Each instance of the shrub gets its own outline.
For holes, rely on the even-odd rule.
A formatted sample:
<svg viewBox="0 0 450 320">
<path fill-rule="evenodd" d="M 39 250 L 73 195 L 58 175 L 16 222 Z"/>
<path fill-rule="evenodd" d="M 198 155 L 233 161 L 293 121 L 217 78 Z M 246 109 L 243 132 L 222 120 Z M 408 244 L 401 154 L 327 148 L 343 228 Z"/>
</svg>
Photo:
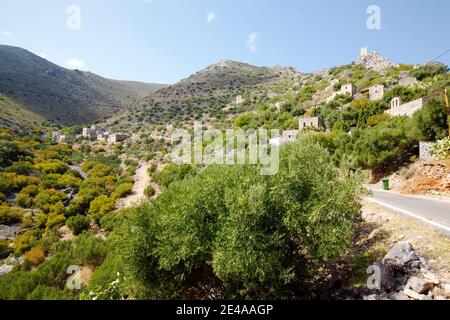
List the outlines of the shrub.
<svg viewBox="0 0 450 320">
<path fill-rule="evenodd" d="M 23 175 L 19 175 L 15 173 L 0 173 L 0 192 L 7 194 L 21 190 L 21 189 L 30 184 L 34 184 L 36 178 L 34 177 L 28 177 Z"/>
<path fill-rule="evenodd" d="M 95 237 L 92 233 L 85 231 L 84 230 L 74 242 L 74 256 L 78 264 L 84 265 L 88 265 L 94 268 L 101 265 L 106 256 L 107 250 L 106 245 L 104 241 Z"/>
<path fill-rule="evenodd" d="M 58 183 L 60 186 L 68 188 L 72 188 L 79 189 L 82 182 L 82 181 L 83 180 L 78 177 L 77 177 L 70 172 L 68 174 L 67 172 L 59 178 Z"/>
<path fill-rule="evenodd" d="M 415 153 L 414 149 L 417 145 L 417 138 L 412 119 L 404 117 L 394 117 L 371 128 L 360 130 L 356 130 L 353 132 L 350 144 L 346 146 L 341 146 L 343 153 L 351 154 L 359 168 L 384 171 L 387 167 L 401 163 Z"/>
<path fill-rule="evenodd" d="M 421 81 L 427 78 L 435 76 L 440 74 L 444 74 L 448 72 L 448 67 L 444 65 L 436 65 L 428 64 L 417 68 L 410 71 L 410 76 L 414 77 Z"/>
<path fill-rule="evenodd" d="M 22 209 L 16 208 L 12 208 L 5 204 L 1 205 L 0 206 L 0 225 L 8 225 L 18 223 L 20 222 L 23 216 L 24 212 Z"/>
<path fill-rule="evenodd" d="M 448 117 L 446 105 L 442 99 L 431 99 L 425 104 L 421 110 L 415 113 L 414 117 L 415 123 L 421 134 L 421 139 L 428 141 L 434 141 L 438 139 L 442 139 L 447 136 L 448 130 Z"/>
<path fill-rule="evenodd" d="M 156 172 L 157 168 L 157 165 L 154 163 L 152 163 L 150 167 L 148 169 L 148 173 L 150 177 L 154 175 L 153 174 Z"/>
<path fill-rule="evenodd" d="M 196 174 L 196 170 L 194 166 L 185 164 L 178 166 L 174 163 L 170 163 L 160 172 L 154 174 L 153 181 L 154 181 L 163 187 L 166 188 L 172 183 L 176 181 L 180 181 L 188 177 Z"/>
<path fill-rule="evenodd" d="M 68 165 L 61 161 L 56 159 L 52 159 L 45 161 L 41 161 L 35 164 L 36 169 L 38 169 L 41 173 L 46 174 L 62 174 L 66 172 L 69 168 Z"/>
<path fill-rule="evenodd" d="M 40 286 L 48 288 L 53 288 L 51 292 L 55 293 L 55 290 L 61 293 L 59 297 L 63 299 L 75 299 L 78 293 L 64 290 L 66 284 L 67 274 L 67 268 L 71 265 L 77 264 L 71 256 L 70 243 L 60 243 L 53 257 L 44 261 L 31 271 L 26 269 L 25 265 L 31 263 L 26 261 L 22 267 L 17 267 L 11 272 L 0 279 L 0 300 L 15 300 L 38 299 L 45 297 L 44 291 L 50 294 L 49 290 L 43 290 Z M 51 295 L 54 299 L 53 294 Z"/>
<path fill-rule="evenodd" d="M 24 256 L 32 265 L 36 266 L 42 263 L 45 259 L 45 253 L 43 249 L 39 247 L 35 247 L 25 253 Z"/>
<path fill-rule="evenodd" d="M 47 230 L 50 230 L 51 228 L 58 227 L 64 225 L 64 224 L 66 220 L 65 216 L 63 214 L 59 214 L 56 212 L 52 212 L 54 213 L 50 213 L 47 218 L 46 225 Z"/>
<path fill-rule="evenodd" d="M 3 165 L 7 165 L 18 160 L 20 156 L 24 154 L 24 153 L 19 147 L 16 143 L 5 140 L 0 140 L 0 163 L 3 167 Z"/>
<path fill-rule="evenodd" d="M 32 244 L 36 239 L 34 232 L 30 230 L 18 235 L 14 241 L 14 247 L 16 251 L 16 252 L 21 253 L 25 252 L 31 248 Z"/>
<path fill-rule="evenodd" d="M 105 195 L 100 195 L 100 196 L 94 199 L 90 204 L 89 210 L 89 214 L 93 216 L 93 219 L 98 223 L 101 218 L 101 217 L 114 210 L 115 206 L 115 200 Z"/>
<path fill-rule="evenodd" d="M 111 176 L 115 175 L 113 168 L 107 165 L 103 164 L 99 163 L 101 164 L 96 164 L 92 169 L 87 172 L 88 176 L 91 178 L 98 178 L 107 176 Z"/>
<path fill-rule="evenodd" d="M 153 186 L 151 185 L 150 185 L 144 190 L 144 194 L 149 198 L 152 198 L 156 193 L 156 192 Z"/>
<path fill-rule="evenodd" d="M 117 199 L 122 198 L 132 193 L 133 184 L 131 183 L 123 183 L 125 184 L 120 184 L 113 193 L 112 196 L 112 198 Z"/>
<path fill-rule="evenodd" d="M 235 297 L 257 298 L 286 297 L 285 292 L 295 291 L 305 279 L 318 273 L 322 264 L 331 262 L 340 257 L 350 245 L 360 219 L 360 194 L 362 190 L 359 178 L 344 170 L 337 171 L 328 152 L 317 145 L 305 140 L 300 143 L 285 144 L 281 150 L 279 173 L 274 176 L 261 176 L 257 166 L 210 166 L 198 175 L 172 184 L 153 202 L 140 205 L 131 212 L 130 222 L 123 225 L 114 244 L 127 272 L 126 277 L 133 284 L 133 288 L 146 288 L 135 293 L 138 297 L 157 298 L 183 298 L 182 293 L 196 278 L 201 269 L 203 279 L 219 279 L 227 289 L 226 298 Z"/>
<path fill-rule="evenodd" d="M 88 217 L 81 215 L 76 215 L 78 216 L 73 216 L 68 219 L 66 223 L 67 227 L 75 234 L 73 235 L 78 235 L 85 230 L 89 228 L 90 219 Z"/>
<path fill-rule="evenodd" d="M 39 284 L 27 297 L 27 300 L 35 300 L 44 301 L 48 300 L 52 301 L 59 300 L 73 300 L 74 298 L 73 293 L 72 293 L 67 289 L 63 291 L 56 288 Z"/>
<path fill-rule="evenodd" d="M 450 157 L 450 141 L 449 137 L 439 141 L 432 145 L 431 149 L 431 153 L 437 156 L 438 160 L 440 160 L 445 159 Z"/>
<path fill-rule="evenodd" d="M 10 166 L 6 168 L 5 169 L 6 172 L 14 172 L 18 174 L 22 174 L 25 175 L 27 174 L 34 169 L 33 165 L 29 162 L 23 161 L 19 161 L 21 162 L 16 162 L 14 163 Z"/>
<path fill-rule="evenodd" d="M 59 174 L 43 174 L 40 181 L 39 186 L 44 189 L 49 189 L 54 188 L 52 189 L 57 189 L 61 187 L 61 185 L 59 182 L 61 175 Z"/>
<path fill-rule="evenodd" d="M 0 260 L 8 257 L 13 251 L 9 246 L 9 244 L 7 240 L 0 240 Z"/>
<path fill-rule="evenodd" d="M 24 208 L 30 208 L 33 206 L 34 202 L 34 197 L 38 194 L 40 190 L 38 186 L 34 185 L 29 185 L 21 190 L 21 192 L 16 196 L 15 201 L 16 205 L 21 207 Z"/>
<path fill-rule="evenodd" d="M 53 189 L 48 189 L 50 190 L 44 190 L 42 191 L 36 196 L 35 201 L 37 207 L 47 213 L 51 210 L 51 206 L 64 201 L 67 200 L 67 196 L 65 193 L 57 191 Z"/>
</svg>

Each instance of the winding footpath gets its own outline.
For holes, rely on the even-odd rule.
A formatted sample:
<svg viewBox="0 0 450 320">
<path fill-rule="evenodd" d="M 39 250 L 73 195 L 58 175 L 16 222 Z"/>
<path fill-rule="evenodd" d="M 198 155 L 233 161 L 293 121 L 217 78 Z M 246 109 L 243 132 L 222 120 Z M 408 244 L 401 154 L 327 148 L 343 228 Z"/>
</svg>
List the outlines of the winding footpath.
<svg viewBox="0 0 450 320">
<path fill-rule="evenodd" d="M 148 174 L 148 170 L 152 164 L 141 160 L 134 176 L 134 183 L 132 193 L 128 196 L 124 198 L 119 200 L 117 206 L 122 209 L 131 207 L 139 203 L 146 198 L 145 197 L 144 191 L 150 184 L 150 177 Z"/>
</svg>

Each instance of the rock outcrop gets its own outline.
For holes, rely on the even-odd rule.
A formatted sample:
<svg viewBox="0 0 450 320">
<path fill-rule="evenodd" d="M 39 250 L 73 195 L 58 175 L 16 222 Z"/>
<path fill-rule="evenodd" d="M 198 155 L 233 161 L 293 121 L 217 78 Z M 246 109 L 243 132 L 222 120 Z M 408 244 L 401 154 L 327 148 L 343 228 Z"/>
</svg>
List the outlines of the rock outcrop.
<svg viewBox="0 0 450 320">
<path fill-rule="evenodd" d="M 390 60 L 382 56 L 377 52 L 373 51 L 375 52 L 371 52 L 364 56 L 359 57 L 354 63 L 358 65 L 363 65 L 366 69 L 375 71 L 380 72 L 390 67 L 395 66 L 395 64 Z"/>
<path fill-rule="evenodd" d="M 427 268 L 426 260 L 417 252 L 409 242 L 405 241 L 396 244 L 387 254 L 381 263 L 377 264 L 380 271 L 379 288 L 370 290 L 366 286 L 363 291 L 368 293 L 362 297 L 365 300 L 443 300 L 450 299 L 450 284 L 443 282 Z"/>
</svg>

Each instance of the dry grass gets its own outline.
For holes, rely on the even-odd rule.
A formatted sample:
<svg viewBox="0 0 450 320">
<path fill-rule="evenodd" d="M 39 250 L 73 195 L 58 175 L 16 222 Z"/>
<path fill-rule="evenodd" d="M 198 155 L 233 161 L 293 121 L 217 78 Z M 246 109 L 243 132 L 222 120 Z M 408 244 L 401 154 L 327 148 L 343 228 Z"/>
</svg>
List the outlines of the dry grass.
<svg viewBox="0 0 450 320">
<path fill-rule="evenodd" d="M 383 236 L 375 237 L 376 241 L 371 243 L 366 252 L 383 248 L 387 251 L 400 241 L 410 241 L 419 253 L 424 256 L 428 263 L 429 269 L 443 279 L 450 280 L 450 239 L 435 229 L 411 218 L 394 213 L 377 205 L 370 203 L 364 203 L 363 208 L 363 215 L 365 223 L 373 227 L 372 232 Z"/>
</svg>

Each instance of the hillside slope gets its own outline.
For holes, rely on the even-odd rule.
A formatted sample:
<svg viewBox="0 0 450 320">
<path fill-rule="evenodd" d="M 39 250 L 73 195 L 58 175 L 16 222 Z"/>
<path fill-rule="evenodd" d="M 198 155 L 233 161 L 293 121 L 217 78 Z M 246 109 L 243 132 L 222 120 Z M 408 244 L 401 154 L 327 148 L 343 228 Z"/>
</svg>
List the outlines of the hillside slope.
<svg viewBox="0 0 450 320">
<path fill-rule="evenodd" d="M 45 119 L 60 124 L 67 125 L 87 123 L 99 118 L 106 116 L 155 91 L 165 86 L 160 85 L 111 80 L 103 78 L 90 72 L 84 72 L 77 70 L 68 70 L 39 57 L 28 51 L 20 48 L 0 45 L 0 92 L 21 104 L 29 111 L 41 116 Z"/>
<path fill-rule="evenodd" d="M 37 114 L 27 110 L 27 108 L 8 97 L 0 93 L 0 127 L 6 127 L 15 130 L 24 131 L 29 131 L 35 129 L 41 129 L 48 128 L 52 126 L 45 118 Z"/>
<path fill-rule="evenodd" d="M 232 61 L 221 61 L 209 66 L 172 86 L 162 89 L 135 103 L 128 109 L 111 118 L 108 123 L 122 128 L 137 127 L 149 124 L 162 124 L 180 121 L 189 121 L 195 119 L 220 118 L 230 113 L 228 109 L 232 106 L 237 96 L 242 95 L 245 99 L 269 92 L 268 87 L 288 79 L 297 79 L 302 75 L 291 68 L 277 67 L 273 68 L 265 67 L 258 67 L 243 63 Z M 240 104 L 234 104 L 236 107 Z"/>
</svg>

